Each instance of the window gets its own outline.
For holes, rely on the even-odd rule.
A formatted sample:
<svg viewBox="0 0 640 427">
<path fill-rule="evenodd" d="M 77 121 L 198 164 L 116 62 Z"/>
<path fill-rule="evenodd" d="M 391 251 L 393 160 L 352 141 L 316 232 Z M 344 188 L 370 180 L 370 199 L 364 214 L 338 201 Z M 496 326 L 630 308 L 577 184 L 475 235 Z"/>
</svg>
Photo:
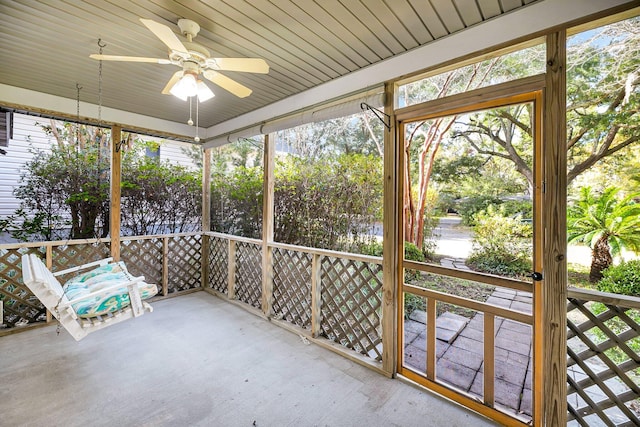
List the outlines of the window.
<svg viewBox="0 0 640 427">
<path fill-rule="evenodd" d="M 2 109 L 0 109 L 0 147 L 8 147 L 9 141 L 13 137 L 12 126 L 13 113 Z M 6 150 L 0 148 L 0 154 L 4 155 L 6 154 Z"/>
<path fill-rule="evenodd" d="M 146 157 L 151 158 L 159 159 L 160 157 L 160 146 L 158 145 L 156 146 L 147 146 L 145 152 Z"/>
</svg>

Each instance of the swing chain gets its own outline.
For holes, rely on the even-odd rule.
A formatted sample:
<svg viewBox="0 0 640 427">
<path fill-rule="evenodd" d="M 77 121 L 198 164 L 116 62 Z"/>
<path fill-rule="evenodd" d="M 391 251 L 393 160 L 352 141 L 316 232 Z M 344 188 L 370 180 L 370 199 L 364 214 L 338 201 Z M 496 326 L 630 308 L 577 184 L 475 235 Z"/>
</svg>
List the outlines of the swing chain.
<svg viewBox="0 0 640 427">
<path fill-rule="evenodd" d="M 76 83 L 77 94 L 76 103 L 76 121 L 77 119 L 76 128 L 76 144 L 79 145 L 80 143 L 80 124 L 79 126 L 80 118 L 80 92 L 83 87 L 78 83 Z"/>
<path fill-rule="evenodd" d="M 56 330 L 56 335 L 60 335 L 61 326 L 60 317 L 59 306 L 63 299 L 65 295 L 65 290 L 63 287 L 63 292 L 58 302 L 54 308 L 55 316 L 57 321 Z"/>
<path fill-rule="evenodd" d="M 99 70 L 98 103 L 98 126 L 100 127 L 101 123 L 102 103 L 102 97 L 103 75 L 103 63 L 102 58 L 99 62 Z M 99 38 L 97 43 L 99 47 L 99 54 L 102 55 L 103 53 L 103 48 L 107 46 L 107 44 L 102 42 L 101 38 Z"/>
</svg>

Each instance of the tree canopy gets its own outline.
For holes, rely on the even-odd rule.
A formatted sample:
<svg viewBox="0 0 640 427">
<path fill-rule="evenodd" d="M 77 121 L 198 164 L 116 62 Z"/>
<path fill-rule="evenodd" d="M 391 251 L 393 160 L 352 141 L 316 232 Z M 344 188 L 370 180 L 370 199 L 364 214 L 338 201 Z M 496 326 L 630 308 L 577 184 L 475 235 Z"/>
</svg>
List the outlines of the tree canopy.
<svg viewBox="0 0 640 427">
<path fill-rule="evenodd" d="M 569 243 L 575 242 L 584 243 L 592 249 L 592 261 L 589 277 L 591 281 L 595 282 L 602 278 L 602 271 L 613 264 L 613 257 L 620 255 L 623 249 L 628 249 L 635 252 L 640 252 L 640 204 L 634 200 L 640 198 L 640 193 L 630 194 L 619 198 L 620 189 L 615 187 L 609 187 L 601 194 L 593 194 L 591 187 L 582 187 L 578 201 L 572 205 L 568 212 L 568 233 Z"/>
</svg>

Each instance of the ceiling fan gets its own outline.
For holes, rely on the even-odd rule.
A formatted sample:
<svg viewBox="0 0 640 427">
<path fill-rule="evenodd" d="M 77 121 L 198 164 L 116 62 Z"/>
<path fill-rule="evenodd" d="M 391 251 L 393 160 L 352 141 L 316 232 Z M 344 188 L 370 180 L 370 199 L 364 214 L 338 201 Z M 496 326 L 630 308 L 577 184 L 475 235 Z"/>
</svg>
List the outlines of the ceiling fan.
<svg viewBox="0 0 640 427">
<path fill-rule="evenodd" d="M 186 19 L 179 19 L 177 24 L 182 34 L 188 39 L 183 43 L 168 26 L 156 22 L 152 20 L 140 18 L 141 22 L 163 42 L 169 48 L 168 59 L 127 56 L 92 54 L 90 58 L 98 60 L 156 63 L 165 65 L 170 64 L 183 68 L 173 75 L 162 91 L 163 94 L 172 94 L 185 101 L 191 96 L 197 96 L 201 103 L 215 96 L 209 87 L 200 79 L 200 75 L 224 89 L 241 98 L 249 96 L 252 90 L 217 71 L 233 71 L 265 74 L 269 72 L 269 65 L 261 58 L 212 58 L 208 50 L 193 40 L 200 30 L 200 26 L 193 21 Z"/>
</svg>

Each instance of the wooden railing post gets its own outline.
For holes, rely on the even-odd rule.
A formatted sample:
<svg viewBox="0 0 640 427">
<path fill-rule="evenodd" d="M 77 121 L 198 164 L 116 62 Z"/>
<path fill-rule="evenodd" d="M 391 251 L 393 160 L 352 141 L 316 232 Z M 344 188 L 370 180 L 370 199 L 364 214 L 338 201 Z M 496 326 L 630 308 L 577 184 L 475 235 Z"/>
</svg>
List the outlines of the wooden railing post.
<svg viewBox="0 0 640 427">
<path fill-rule="evenodd" d="M 236 259 L 236 242 L 233 240 L 229 240 L 228 243 L 228 288 L 227 295 L 229 299 L 235 299 L 235 281 Z"/>
<path fill-rule="evenodd" d="M 435 298 L 427 298 L 426 305 L 426 375 L 429 380 L 434 381 L 436 380 L 436 318 L 436 310 L 437 302 Z"/>
<path fill-rule="evenodd" d="M 164 297 L 168 295 L 168 264 L 169 257 L 168 256 L 168 237 L 163 237 L 162 261 L 162 291 Z"/>
<path fill-rule="evenodd" d="M 311 329 L 312 337 L 316 338 L 320 335 L 321 327 L 321 285 L 320 270 L 321 260 L 320 255 L 313 253 L 311 273 Z"/>
<path fill-rule="evenodd" d="M 269 245 L 273 242 L 274 236 L 274 169 L 275 143 L 273 135 L 264 135 L 263 183 L 263 207 L 262 230 L 262 300 L 261 304 L 263 313 L 268 317 L 272 316 L 273 306 L 273 264 L 272 253 L 273 249 Z"/>
<path fill-rule="evenodd" d="M 490 407 L 494 407 L 495 393 L 495 359 L 494 355 L 495 351 L 495 316 L 490 313 L 484 313 L 483 335 L 484 339 L 484 375 L 483 379 L 484 397 L 484 404 Z"/>
<path fill-rule="evenodd" d="M 202 201 L 202 225 L 201 223 L 202 236 L 201 240 L 202 244 L 201 277 L 201 287 L 204 289 L 209 287 L 209 263 L 210 243 L 209 245 L 210 236 L 205 233 L 210 231 L 211 205 L 211 161 L 212 149 L 205 149 L 203 152 Z"/>
<path fill-rule="evenodd" d="M 121 244 L 120 237 L 121 215 L 121 146 L 120 142 L 122 137 L 121 132 L 121 127 L 117 125 L 113 125 L 111 129 L 111 157 L 110 180 L 110 231 L 111 243 L 110 247 L 111 255 L 115 261 L 120 261 Z"/>
<path fill-rule="evenodd" d="M 384 170 L 383 225 L 383 266 L 382 321 L 382 341 L 383 345 L 382 356 L 383 370 L 391 376 L 396 373 L 397 348 L 397 299 L 398 280 L 397 276 L 398 264 L 398 245 L 400 244 L 398 236 L 398 224 L 400 219 L 398 207 L 398 199 L 399 195 L 398 186 L 399 163 L 398 158 L 399 154 L 394 112 L 395 84 L 387 83 L 385 87 L 385 113 L 390 115 L 390 129 L 384 133 Z"/>
</svg>

